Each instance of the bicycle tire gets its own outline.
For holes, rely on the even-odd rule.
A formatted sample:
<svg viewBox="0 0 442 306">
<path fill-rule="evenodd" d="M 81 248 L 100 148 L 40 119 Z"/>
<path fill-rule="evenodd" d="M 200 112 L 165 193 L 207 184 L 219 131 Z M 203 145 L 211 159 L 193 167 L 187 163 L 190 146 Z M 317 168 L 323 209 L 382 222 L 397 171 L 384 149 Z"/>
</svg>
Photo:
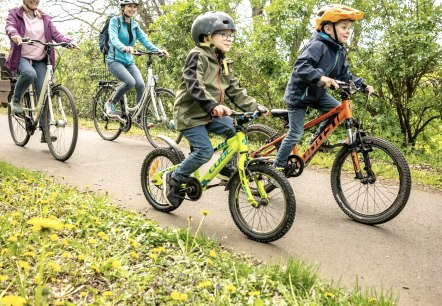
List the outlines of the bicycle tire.
<svg viewBox="0 0 442 306">
<path fill-rule="evenodd" d="M 246 130 L 247 140 L 249 148 L 252 153 L 261 148 L 265 145 L 269 143 L 274 139 L 275 139 L 281 135 L 274 129 L 263 124 L 255 123 L 257 124 L 252 124 L 248 126 Z M 275 143 L 275 147 L 270 155 L 265 155 L 259 154 L 254 157 L 267 156 L 271 156 L 275 157 L 280 146 L 281 142 Z"/>
<path fill-rule="evenodd" d="M 16 145 L 23 147 L 28 143 L 30 139 L 31 131 L 28 131 L 28 126 L 26 121 L 31 120 L 32 116 L 32 112 L 25 110 L 23 114 L 17 115 L 13 112 L 10 105 L 8 105 L 8 120 L 10 133 L 13 140 Z M 23 95 L 20 102 L 21 102 L 22 106 L 29 108 L 30 104 L 30 98 L 29 93 L 27 90 Z"/>
<path fill-rule="evenodd" d="M 92 110 L 94 123 L 95 128 L 99 135 L 105 140 L 112 141 L 118 138 L 122 132 L 122 128 L 121 123 L 117 120 L 111 119 L 106 115 L 104 105 L 111 97 L 114 92 L 114 86 L 110 85 L 103 85 L 105 86 L 100 86 L 93 100 L 93 106 Z M 117 108 L 121 110 L 121 103 L 118 103 Z"/>
<path fill-rule="evenodd" d="M 78 135 L 78 116 L 74 98 L 71 92 L 64 86 L 59 85 L 51 89 L 52 110 L 54 118 L 50 118 L 49 107 L 45 107 L 45 115 L 43 120 L 44 124 L 43 129 L 48 147 L 52 155 L 59 161 L 67 161 L 72 155 L 76 146 Z M 57 137 L 55 141 L 50 140 L 53 136 Z"/>
<path fill-rule="evenodd" d="M 143 162 L 140 175 L 142 188 L 145 198 L 154 209 L 163 212 L 170 212 L 178 208 L 179 206 L 175 207 L 168 204 L 163 195 L 162 185 L 158 186 L 153 183 L 151 179 L 155 173 L 171 166 L 181 163 L 184 159 L 184 155 L 181 151 L 177 154 L 172 148 L 156 148 L 146 156 Z"/>
<path fill-rule="evenodd" d="M 370 162 L 371 168 L 374 174 L 375 181 L 369 182 L 361 180 L 355 177 L 350 147 L 346 146 L 339 151 L 334 161 L 331 172 L 331 187 L 336 201 L 345 214 L 355 221 L 366 224 L 380 224 L 389 221 L 397 216 L 404 208 L 408 200 L 411 189 L 411 176 L 409 167 L 401 151 L 388 141 L 378 138 L 366 136 L 362 138 L 362 143 L 367 148 L 366 152 L 362 150 L 362 144 L 359 144 L 357 150 L 361 171 L 365 172 L 363 176 L 367 176 L 367 166 Z"/>
<path fill-rule="evenodd" d="M 260 202 L 259 194 L 254 194 L 255 200 L 261 204 L 257 207 L 252 207 L 246 198 L 239 175 L 237 174 L 233 179 L 231 187 L 229 191 L 229 207 L 232 218 L 239 229 L 243 233 L 249 238 L 256 241 L 265 243 L 277 240 L 284 236 L 290 229 L 293 224 L 296 213 L 296 203 L 293 190 L 288 181 L 281 172 L 268 165 L 252 165 L 246 168 L 246 174 L 250 182 L 250 187 L 256 189 L 255 178 L 264 180 L 264 185 L 271 182 L 276 186 L 273 191 L 268 193 L 268 203 Z M 273 220 L 277 220 L 277 224 L 271 227 L 269 224 Z"/>
<path fill-rule="evenodd" d="M 152 100 L 149 100 L 147 105 L 144 109 L 142 116 L 143 127 L 147 138 L 150 144 L 155 148 L 168 147 L 169 145 L 161 139 L 156 136 L 161 135 L 167 136 L 172 139 L 177 143 L 181 142 L 180 132 L 176 130 L 174 125 L 171 125 L 171 121 L 173 118 L 173 110 L 175 98 L 175 94 L 171 90 L 163 88 L 158 88 L 155 90 L 157 103 L 162 105 L 164 110 L 164 114 L 160 114 L 161 118 L 158 120 L 151 115 L 153 114 L 152 107 Z M 148 118 L 150 119 L 149 121 L 155 125 L 150 128 L 147 126 Z M 161 112 L 160 110 L 157 111 Z"/>
</svg>

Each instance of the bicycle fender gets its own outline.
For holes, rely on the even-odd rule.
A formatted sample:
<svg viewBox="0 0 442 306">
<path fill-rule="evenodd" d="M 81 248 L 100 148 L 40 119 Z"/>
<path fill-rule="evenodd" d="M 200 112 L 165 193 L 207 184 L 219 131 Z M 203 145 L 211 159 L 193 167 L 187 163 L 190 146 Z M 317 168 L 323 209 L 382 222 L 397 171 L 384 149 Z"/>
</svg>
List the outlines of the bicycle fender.
<svg viewBox="0 0 442 306">
<path fill-rule="evenodd" d="M 169 146 L 171 148 L 172 148 L 177 155 L 178 156 L 184 155 L 183 154 L 181 150 L 178 146 L 176 142 L 169 137 L 162 135 L 158 135 L 156 136 L 166 142 Z"/>
</svg>

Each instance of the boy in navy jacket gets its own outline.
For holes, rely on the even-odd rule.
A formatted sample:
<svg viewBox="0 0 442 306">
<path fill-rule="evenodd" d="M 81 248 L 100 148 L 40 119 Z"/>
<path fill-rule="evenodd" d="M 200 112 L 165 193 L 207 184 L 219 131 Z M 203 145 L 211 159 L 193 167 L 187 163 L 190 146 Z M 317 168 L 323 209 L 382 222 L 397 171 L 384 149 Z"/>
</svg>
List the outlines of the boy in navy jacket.
<svg viewBox="0 0 442 306">
<path fill-rule="evenodd" d="M 337 106 L 341 103 L 327 93 L 327 88 L 333 87 L 340 88 L 335 79 L 347 82 L 351 80 L 358 86 L 362 86 L 363 80 L 352 75 L 348 70 L 345 46 L 350 35 L 352 22 L 363 18 L 365 13 L 344 5 L 328 5 L 320 9 L 316 17 L 316 32 L 302 52 L 296 62 L 290 79 L 285 89 L 284 100 L 288 107 L 289 121 L 289 130 L 281 145 L 274 163 L 274 167 L 286 167 L 288 158 L 295 144 L 299 142 L 303 134 L 304 118 L 307 106 L 326 112 Z M 321 133 L 328 121 L 324 121 L 315 133 L 312 139 Z M 367 86 L 368 93 L 373 92 L 373 87 Z M 318 83 L 324 85 L 318 87 Z"/>
</svg>

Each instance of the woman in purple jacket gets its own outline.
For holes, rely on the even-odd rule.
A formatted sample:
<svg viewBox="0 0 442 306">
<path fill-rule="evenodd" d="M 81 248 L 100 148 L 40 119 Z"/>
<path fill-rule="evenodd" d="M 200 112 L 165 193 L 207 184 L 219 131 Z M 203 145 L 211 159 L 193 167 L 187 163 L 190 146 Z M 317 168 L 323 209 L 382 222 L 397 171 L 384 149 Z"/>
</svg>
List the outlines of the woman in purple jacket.
<svg viewBox="0 0 442 306">
<path fill-rule="evenodd" d="M 45 42 L 67 42 L 72 44 L 72 47 L 78 47 L 72 40 L 64 36 L 57 30 L 53 24 L 50 16 L 38 9 L 40 0 L 23 0 L 23 5 L 19 7 L 11 9 L 7 18 L 5 30 L 11 41 L 10 53 L 5 65 L 10 71 L 18 71 L 19 75 L 12 98 L 10 102 L 11 108 L 17 114 L 24 113 L 20 101 L 24 92 L 32 83 L 36 83 L 36 89 L 37 97 L 39 97 L 41 92 L 44 79 L 46 72 L 46 56 L 44 49 L 41 45 L 34 45 L 22 44 L 22 38 L 27 37 Z M 51 48 L 50 55 L 50 61 L 54 66 L 55 58 L 55 51 Z M 45 142 L 45 138 L 42 132 L 41 142 Z"/>
</svg>

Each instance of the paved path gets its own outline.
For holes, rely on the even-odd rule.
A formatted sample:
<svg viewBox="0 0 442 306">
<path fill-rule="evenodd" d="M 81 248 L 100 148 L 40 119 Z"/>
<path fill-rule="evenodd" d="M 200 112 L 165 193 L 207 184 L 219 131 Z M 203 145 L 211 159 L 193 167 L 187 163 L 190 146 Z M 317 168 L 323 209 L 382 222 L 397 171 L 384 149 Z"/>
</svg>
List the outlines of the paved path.
<svg viewBox="0 0 442 306">
<path fill-rule="evenodd" d="M 17 147 L 10 138 L 6 115 L 0 115 L 0 159 L 30 169 L 44 171 L 49 175 L 83 190 L 87 184 L 95 191 L 100 192 L 108 191 L 115 201 L 125 207 L 143 212 L 149 218 L 156 220 L 163 226 L 187 227 L 187 216 L 192 216 L 195 229 L 200 219 L 200 210 L 205 209 L 211 213 L 202 229 L 205 235 L 215 237 L 226 247 L 255 256 L 260 259 L 270 262 L 285 260 L 290 256 L 318 266 L 322 279 L 331 279 L 351 289 L 358 281 L 359 285 L 379 289 L 393 289 L 400 294 L 400 305 L 442 305 L 442 195 L 413 190 L 408 204 L 399 216 L 386 224 L 375 226 L 367 226 L 353 222 L 340 210 L 335 202 L 330 189 L 329 175 L 306 171 L 301 177 L 290 180 L 295 192 L 297 203 L 297 213 L 293 227 L 285 237 L 271 244 L 261 244 L 248 240 L 236 227 L 231 219 L 227 204 L 227 193 L 220 188 L 215 188 L 205 193 L 199 202 L 184 202 L 180 208 L 169 214 L 160 213 L 150 208 L 141 191 L 139 174 L 144 157 L 152 148 L 145 139 L 122 136 L 114 142 L 103 141 L 95 131 L 80 131 L 77 147 L 71 159 L 64 163 L 56 161 L 49 152 L 46 145 L 39 143 L 39 134 L 33 137 L 25 148 Z"/>
</svg>

